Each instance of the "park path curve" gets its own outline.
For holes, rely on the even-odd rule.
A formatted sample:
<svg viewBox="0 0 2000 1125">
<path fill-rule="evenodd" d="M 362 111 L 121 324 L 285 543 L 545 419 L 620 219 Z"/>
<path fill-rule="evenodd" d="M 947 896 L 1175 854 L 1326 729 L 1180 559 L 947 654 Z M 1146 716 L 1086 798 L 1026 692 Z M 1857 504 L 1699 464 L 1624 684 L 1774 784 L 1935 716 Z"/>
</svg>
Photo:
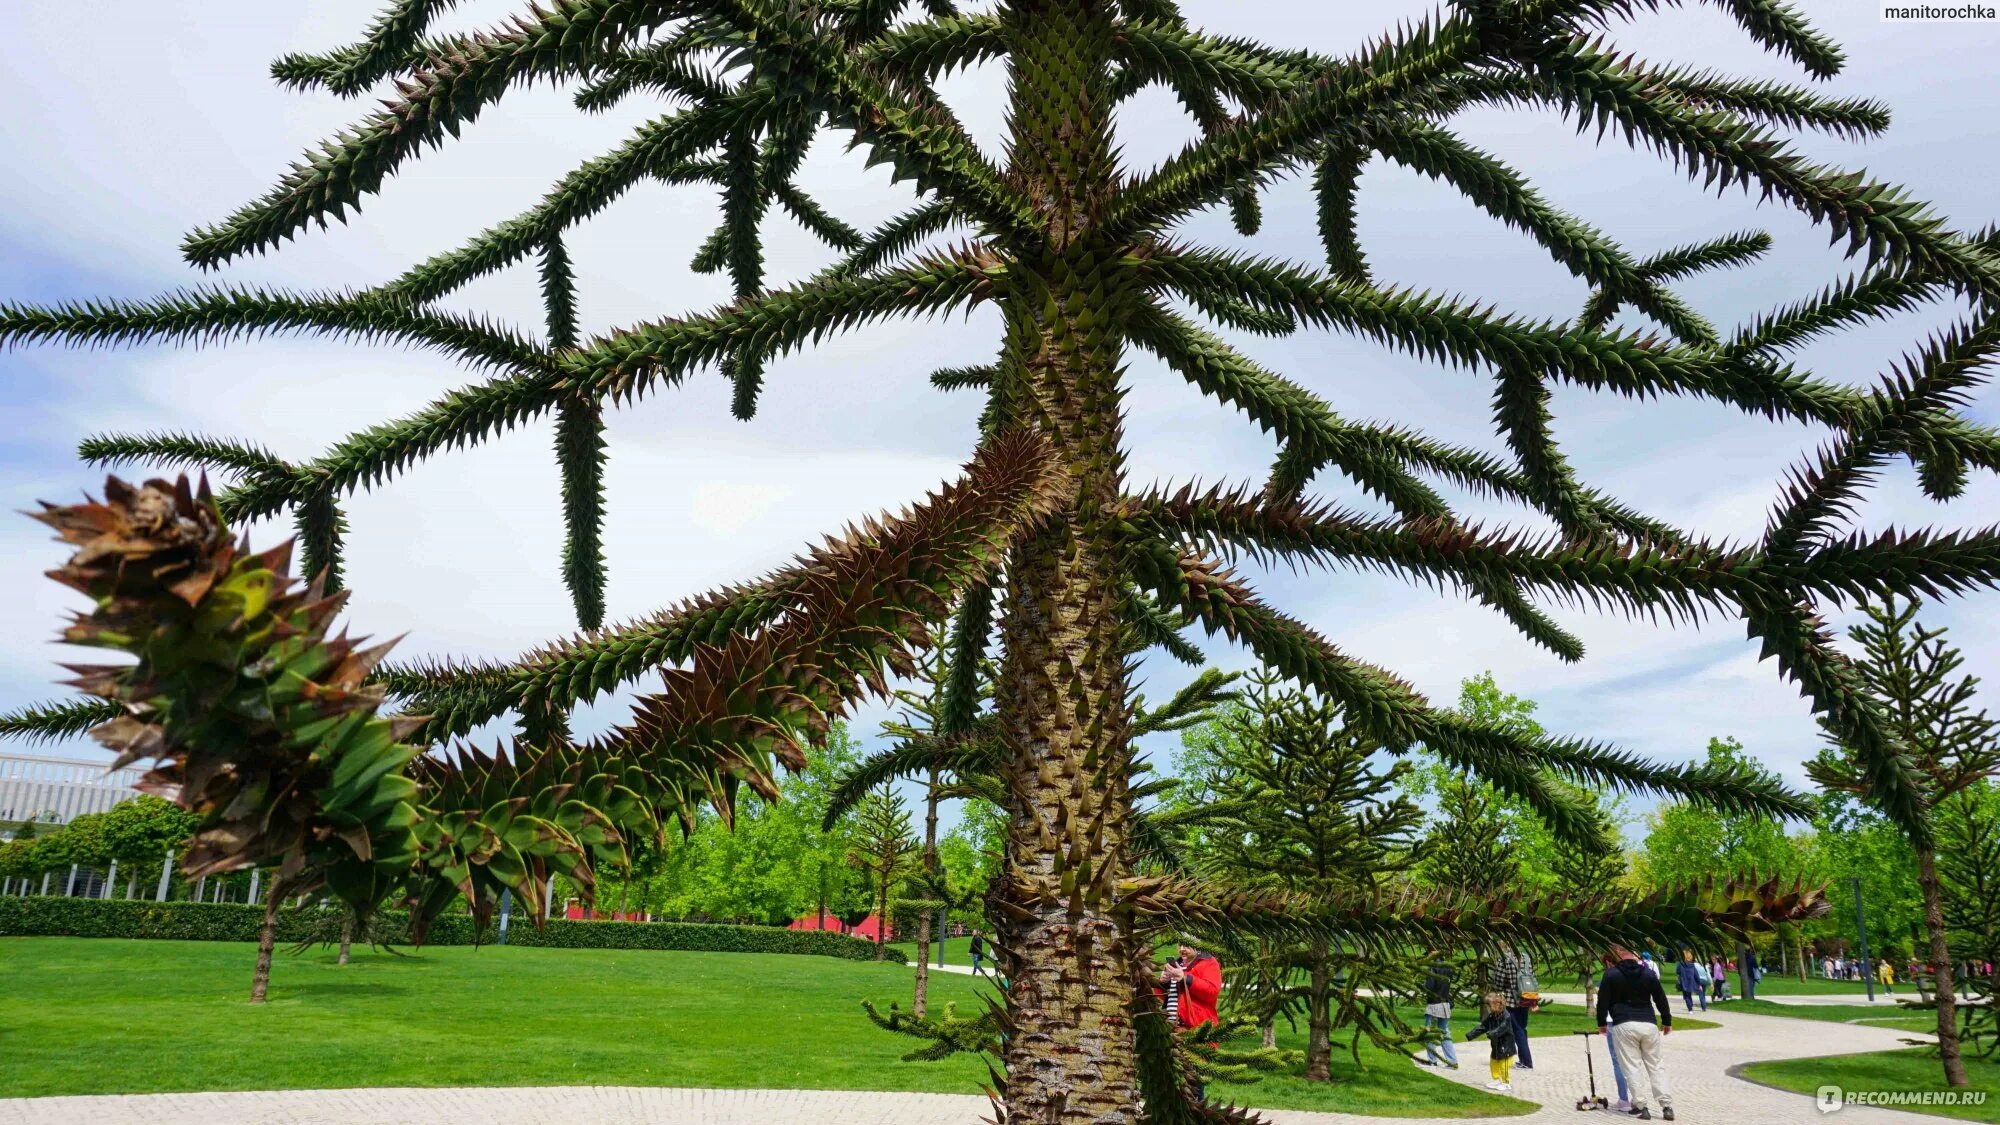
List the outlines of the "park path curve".
<svg viewBox="0 0 2000 1125">
<path fill-rule="evenodd" d="M 991 1116 L 985 1098 L 955 1095 L 807 1090 L 725 1090 L 627 1087 L 544 1087 L 524 1088 L 359 1089 L 0 1099 L 0 1125 L 533 1125 L 767 1125 L 774 1122 L 813 1122 L 817 1125 L 975 1125 Z M 1725 1004 L 1708 1016 L 1722 1026 L 1672 1037 L 1667 1041 L 1679 1121 L 1688 1125 L 1791 1125 L 1822 1120 L 1831 1125 L 1936 1125 L 1942 1118 L 1851 1106 L 1823 1118 L 1810 1097 L 1763 1087 L 1728 1076 L 1731 1068 L 1755 1061 L 1882 1050 L 1901 1046 L 1904 1033 L 1872 1027 L 1729 1012 Z M 1581 1037 L 1537 1039 L 1535 1070 L 1517 1074 L 1514 1095 L 1542 1105 L 1528 1116 L 1490 1119 L 1495 1125 L 1612 1122 L 1612 1116 L 1581 1117 L 1572 1107 L 1588 1088 Z M 1432 1119 L 1370 1117 L 1346 1114 L 1263 1111 L 1273 1125 L 1444 1125 Z M 1483 1045 L 1463 1045 L 1463 1068 L 1447 1076 L 1477 1086 L 1487 1077 Z M 1602 1091 L 1610 1095 L 1608 1069 L 1601 1040 L 1593 1040 Z"/>
</svg>

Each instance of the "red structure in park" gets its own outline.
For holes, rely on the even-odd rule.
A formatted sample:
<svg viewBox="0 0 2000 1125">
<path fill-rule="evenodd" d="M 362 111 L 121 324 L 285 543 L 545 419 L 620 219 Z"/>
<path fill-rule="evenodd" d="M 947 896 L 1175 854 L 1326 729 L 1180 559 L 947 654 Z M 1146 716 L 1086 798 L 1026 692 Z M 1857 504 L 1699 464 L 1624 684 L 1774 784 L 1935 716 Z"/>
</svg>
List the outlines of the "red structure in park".
<svg viewBox="0 0 2000 1125">
<path fill-rule="evenodd" d="M 822 914 L 817 917 L 809 916 L 799 918 L 789 924 L 788 929 L 806 931 L 820 930 L 845 934 L 871 941 L 876 941 L 883 925 L 878 916 L 871 914 L 858 924 L 848 925 L 837 916 L 830 914 Z M 897 940 L 893 923 L 889 927 L 886 940 L 891 941 Z"/>
</svg>

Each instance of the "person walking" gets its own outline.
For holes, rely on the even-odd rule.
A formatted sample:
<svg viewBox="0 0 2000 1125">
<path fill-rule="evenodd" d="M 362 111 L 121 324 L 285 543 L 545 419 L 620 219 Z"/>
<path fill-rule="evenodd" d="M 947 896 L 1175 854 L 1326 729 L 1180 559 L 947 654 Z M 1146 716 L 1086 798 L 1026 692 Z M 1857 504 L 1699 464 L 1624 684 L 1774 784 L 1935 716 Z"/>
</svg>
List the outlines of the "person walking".
<svg viewBox="0 0 2000 1125">
<path fill-rule="evenodd" d="M 1886 958 L 1879 963 L 1878 974 L 1879 983 L 1887 995 L 1894 996 L 1894 985 L 1896 978 L 1895 970 L 1891 961 Z"/>
<path fill-rule="evenodd" d="M 1604 958 L 1605 970 L 1600 986 L 1596 1017 L 1599 1028 L 1612 1028 L 1611 1043 L 1626 1078 L 1633 1114 L 1641 1120 L 1653 1119 L 1649 1102 L 1658 1102 L 1663 1120 L 1674 1121 L 1671 1092 L 1663 1056 L 1663 1040 L 1671 1032 L 1671 1008 L 1661 984 L 1626 947 L 1613 944 Z"/>
<path fill-rule="evenodd" d="M 1507 1012 L 1514 1025 L 1519 1069 L 1533 1070 L 1533 1060 L 1528 1031 L 1529 1019 L 1540 1002 L 1538 980 L 1531 960 L 1528 956 L 1510 947 L 1503 947 L 1493 966 L 1490 976 L 1490 991 L 1500 993 L 1507 1001 Z"/>
<path fill-rule="evenodd" d="M 1623 1114 L 1631 1112 L 1633 1108 L 1629 1098 L 1629 1091 L 1626 1076 L 1618 1058 L 1615 1040 L 1615 1026 L 1607 1023 L 1600 1023 L 1599 1029 L 1606 1039 L 1607 1053 L 1610 1058 L 1616 1091 L 1616 1100 L 1612 1106 L 1612 1111 Z M 1591 1009 L 1595 1010 L 1594 1000 Z"/>
<path fill-rule="evenodd" d="M 1727 977 L 1727 964 L 1721 956 L 1715 956 L 1711 964 L 1711 977 L 1714 993 L 1714 999 L 1718 1003 L 1729 999 Z"/>
<path fill-rule="evenodd" d="M 968 951 L 972 966 L 973 975 L 983 975 L 982 963 L 986 952 L 985 943 L 979 931 L 974 931 L 969 940 Z"/>
<path fill-rule="evenodd" d="M 1425 1058 L 1415 1060 L 1424 1065 L 1444 1065 L 1455 1071 L 1459 1066 L 1450 1026 L 1453 998 L 1453 971 L 1441 956 L 1432 964 L 1424 985 L 1424 1028 L 1426 1036 Z"/>
<path fill-rule="evenodd" d="M 1490 1044 L 1490 1078 L 1485 1087 L 1500 1093 L 1511 1092 L 1511 1070 L 1519 1045 L 1508 999 L 1505 994 L 1496 991 L 1485 994 L 1481 1020 L 1467 1035 L 1468 1041 L 1485 1036 Z"/>
<path fill-rule="evenodd" d="M 1684 950 L 1676 968 L 1677 984 L 1683 996 L 1687 1012 L 1694 1013 L 1696 997 L 1700 996 L 1701 1008 L 1705 1012 L 1708 1006 L 1707 1001 L 1708 981 L 1706 972 L 1690 951 Z"/>
</svg>

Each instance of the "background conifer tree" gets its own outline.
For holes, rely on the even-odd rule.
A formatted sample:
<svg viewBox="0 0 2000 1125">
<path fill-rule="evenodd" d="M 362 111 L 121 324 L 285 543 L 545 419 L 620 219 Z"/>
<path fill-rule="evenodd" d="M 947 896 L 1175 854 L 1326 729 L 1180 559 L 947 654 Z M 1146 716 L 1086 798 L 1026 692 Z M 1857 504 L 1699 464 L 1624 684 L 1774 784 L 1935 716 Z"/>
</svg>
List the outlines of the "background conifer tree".
<svg viewBox="0 0 2000 1125">
<path fill-rule="evenodd" d="M 1209 834 L 1211 845 L 1200 861 L 1204 873 L 1227 886 L 1268 888 L 1320 898 L 1375 891 L 1398 883 L 1414 861 L 1412 849 L 1423 811 L 1396 786 L 1409 762 L 1381 763 L 1378 743 L 1346 726 L 1340 708 L 1263 675 L 1246 692 L 1246 705 L 1220 720 L 1237 728 L 1224 745 L 1217 798 L 1231 809 Z M 1378 1012 L 1349 1012 L 1373 1003 L 1375 987 L 1388 983 L 1365 970 L 1376 967 L 1338 947 L 1331 935 L 1316 934 L 1263 942 L 1254 947 L 1257 964 L 1241 979 L 1264 1024 L 1281 1011 L 1302 1013 L 1307 1030 L 1304 1078 L 1327 1082 L 1336 1013 L 1359 1035 L 1371 1016 L 1394 1020 L 1393 1003 L 1383 998 Z"/>
<path fill-rule="evenodd" d="M 1866 747 L 1843 746 L 1844 754 L 1819 756 L 1809 766 L 1815 780 L 1835 791 L 1854 794 L 1877 806 L 1882 804 L 1876 777 L 1886 769 L 1913 774 L 1922 804 L 1929 810 L 1987 783 L 2000 768 L 2000 725 L 1974 705 L 1979 680 L 1963 674 L 1964 655 L 1945 640 L 1943 627 L 1925 627 L 1917 620 L 1918 602 L 1893 598 L 1866 607 L 1866 618 L 1850 633 L 1863 651 L 1858 667 L 1870 694 L 1889 717 L 1896 737 L 1896 760 L 1882 762 Z M 1938 1045 L 1947 1085 L 1965 1088 L 1970 1082 L 1962 1060 L 1954 996 L 1953 963 L 1936 842 L 1926 833 L 1911 833 L 1930 962 L 1936 975 Z M 1830 724 L 1828 733 L 1838 740 L 1840 729 Z"/>
<path fill-rule="evenodd" d="M 906 801 L 893 787 L 885 783 L 863 800 L 854 812 L 853 837 L 847 859 L 865 876 L 872 897 L 877 926 L 875 938 L 877 960 L 882 959 L 891 923 L 891 906 L 900 882 L 920 869 L 922 849 L 914 835 Z"/>
</svg>

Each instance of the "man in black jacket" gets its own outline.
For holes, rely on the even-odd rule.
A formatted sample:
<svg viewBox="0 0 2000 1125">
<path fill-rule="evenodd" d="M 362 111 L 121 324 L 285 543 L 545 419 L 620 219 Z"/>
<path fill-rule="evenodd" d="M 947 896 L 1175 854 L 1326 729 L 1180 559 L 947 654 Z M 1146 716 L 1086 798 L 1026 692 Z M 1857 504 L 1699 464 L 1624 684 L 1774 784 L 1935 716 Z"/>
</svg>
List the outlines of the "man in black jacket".
<svg viewBox="0 0 2000 1125">
<path fill-rule="evenodd" d="M 1663 1120 L 1673 1121 L 1675 1117 L 1663 1055 L 1663 1039 L 1671 1030 L 1671 1009 L 1660 980 L 1623 946 L 1612 945 L 1603 961 L 1607 965 L 1599 986 L 1596 1011 L 1597 1025 L 1605 1030 L 1627 1082 L 1634 1115 L 1645 1121 L 1652 1119 L 1647 1093 L 1660 1104 Z"/>
</svg>

